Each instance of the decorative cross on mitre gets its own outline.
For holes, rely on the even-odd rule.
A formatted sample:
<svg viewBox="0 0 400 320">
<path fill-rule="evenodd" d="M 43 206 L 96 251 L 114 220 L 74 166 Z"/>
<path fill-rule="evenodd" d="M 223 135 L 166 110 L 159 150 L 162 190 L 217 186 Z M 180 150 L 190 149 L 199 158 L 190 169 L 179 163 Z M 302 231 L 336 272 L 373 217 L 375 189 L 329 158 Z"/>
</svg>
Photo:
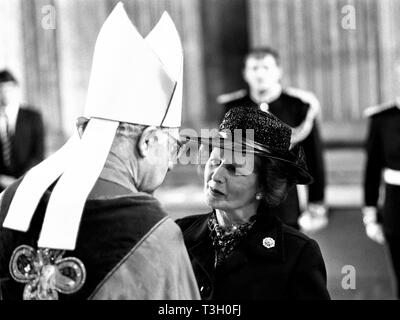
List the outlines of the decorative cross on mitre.
<svg viewBox="0 0 400 320">
<path fill-rule="evenodd" d="M 120 122 L 163 127 L 179 127 L 181 122 L 183 61 L 183 52 L 179 36 L 172 20 L 166 12 L 162 15 L 161 19 L 145 39 L 138 32 L 131 22 L 124 9 L 122 3 L 118 3 L 103 25 L 98 36 L 95 47 L 84 116 L 90 119 L 81 140 L 76 134 L 57 152 L 30 170 L 21 182 L 12 200 L 3 227 L 26 232 L 29 228 L 32 217 L 41 198 L 50 185 L 60 177 L 52 192 L 47 208 L 38 243 L 38 247 L 71 250 L 75 248 L 81 218 L 86 199 L 102 171 Z"/>
</svg>

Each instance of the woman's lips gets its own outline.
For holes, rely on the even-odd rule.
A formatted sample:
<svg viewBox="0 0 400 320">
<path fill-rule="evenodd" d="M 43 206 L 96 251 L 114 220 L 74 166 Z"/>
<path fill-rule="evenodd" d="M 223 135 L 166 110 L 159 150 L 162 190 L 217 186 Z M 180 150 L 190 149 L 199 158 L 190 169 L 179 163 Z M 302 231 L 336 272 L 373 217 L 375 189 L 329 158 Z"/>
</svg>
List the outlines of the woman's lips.
<svg viewBox="0 0 400 320">
<path fill-rule="evenodd" d="M 217 197 L 218 197 L 225 196 L 223 195 L 225 194 L 220 191 L 211 187 L 208 187 L 212 196 Z"/>
</svg>

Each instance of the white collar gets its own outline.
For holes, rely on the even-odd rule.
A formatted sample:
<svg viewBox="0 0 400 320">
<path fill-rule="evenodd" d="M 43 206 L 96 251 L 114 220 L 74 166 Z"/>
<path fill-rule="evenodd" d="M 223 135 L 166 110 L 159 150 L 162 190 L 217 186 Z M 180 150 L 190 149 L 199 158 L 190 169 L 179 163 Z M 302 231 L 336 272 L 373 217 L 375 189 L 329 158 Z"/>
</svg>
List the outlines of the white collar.
<svg viewBox="0 0 400 320">
<path fill-rule="evenodd" d="M 250 92 L 250 96 L 252 100 L 258 104 L 260 104 L 264 102 L 266 103 L 270 103 L 273 101 L 274 101 L 281 95 L 282 91 L 282 87 L 280 83 L 277 83 L 276 85 L 271 88 L 270 88 L 269 92 L 262 97 L 256 97 L 251 94 L 251 90 Z"/>
<path fill-rule="evenodd" d="M 11 130 L 14 131 L 15 129 L 18 113 L 20 107 L 19 103 L 14 103 L 16 104 L 11 104 L 5 107 L 5 113 L 7 117 L 10 131 Z"/>
</svg>

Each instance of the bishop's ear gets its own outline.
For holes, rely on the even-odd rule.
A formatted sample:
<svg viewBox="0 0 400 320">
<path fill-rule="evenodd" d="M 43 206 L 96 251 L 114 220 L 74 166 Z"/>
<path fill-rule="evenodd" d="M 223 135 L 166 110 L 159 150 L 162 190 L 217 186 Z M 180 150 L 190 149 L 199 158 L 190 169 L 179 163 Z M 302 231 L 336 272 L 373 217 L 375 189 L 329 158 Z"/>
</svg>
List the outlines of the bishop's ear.
<svg viewBox="0 0 400 320">
<path fill-rule="evenodd" d="M 150 126 L 143 130 L 143 131 L 138 140 L 137 145 L 138 152 L 140 157 L 145 157 L 148 155 L 150 148 L 154 146 L 154 144 L 158 142 L 160 138 L 159 135 L 159 131 L 156 127 L 152 126 Z"/>
</svg>

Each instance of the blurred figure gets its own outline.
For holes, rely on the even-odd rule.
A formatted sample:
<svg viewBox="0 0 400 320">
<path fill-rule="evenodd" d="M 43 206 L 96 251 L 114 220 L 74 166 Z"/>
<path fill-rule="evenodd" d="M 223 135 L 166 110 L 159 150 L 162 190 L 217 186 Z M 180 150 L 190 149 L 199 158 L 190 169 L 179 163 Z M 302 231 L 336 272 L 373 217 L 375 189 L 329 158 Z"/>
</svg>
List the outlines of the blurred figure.
<svg viewBox="0 0 400 320">
<path fill-rule="evenodd" d="M 366 154 L 367 158 L 365 166 L 364 177 L 364 195 L 363 220 L 367 236 L 378 243 L 382 244 L 386 241 L 390 252 L 392 264 L 396 278 L 397 298 L 400 298 L 400 223 L 400 101 L 398 97 L 396 100 L 380 105 L 367 108 L 364 113 L 369 119 L 368 135 L 366 145 Z M 380 189 L 382 176 L 384 184 L 384 199 L 382 209 L 379 208 Z"/>
<path fill-rule="evenodd" d="M 39 112 L 21 105 L 20 102 L 20 92 L 18 83 L 14 76 L 7 69 L 0 71 L 0 146 L 1 150 L 0 159 L 0 191 L 3 190 L 32 167 L 44 159 L 44 134 L 42 118 Z"/>
<path fill-rule="evenodd" d="M 316 118 L 320 111 L 320 106 L 318 101 L 312 93 L 303 90 L 291 88 L 283 89 L 281 84 L 282 72 L 279 54 L 271 48 L 259 48 L 251 51 L 245 56 L 244 63 L 243 76 L 248 85 L 248 90 L 241 90 L 231 93 L 218 96 L 218 102 L 224 105 L 224 113 L 237 106 L 247 106 L 271 113 L 287 124 L 292 128 L 291 146 L 300 145 L 304 148 L 308 168 L 315 181 L 308 188 L 308 203 L 305 208 L 300 208 L 298 193 L 295 187 L 290 191 L 286 201 L 276 208 L 278 216 L 287 224 L 297 229 L 301 227 L 302 231 L 316 231 L 326 226 L 328 222 L 327 211 L 324 203 L 325 173 L 322 151 L 322 145 Z"/>
</svg>

